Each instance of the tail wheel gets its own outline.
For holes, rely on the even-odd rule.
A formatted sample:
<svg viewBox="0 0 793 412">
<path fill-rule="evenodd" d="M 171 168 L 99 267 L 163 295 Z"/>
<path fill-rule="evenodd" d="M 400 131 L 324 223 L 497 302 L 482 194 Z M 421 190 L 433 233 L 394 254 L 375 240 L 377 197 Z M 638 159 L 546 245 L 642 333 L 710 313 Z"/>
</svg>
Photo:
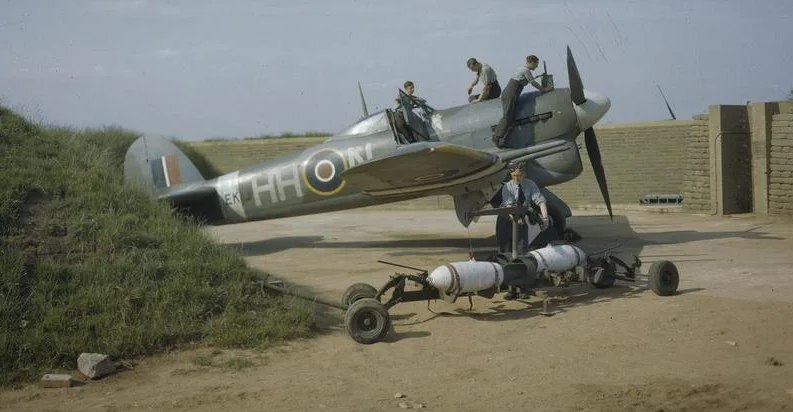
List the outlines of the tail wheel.
<svg viewBox="0 0 793 412">
<path fill-rule="evenodd" d="M 371 298 L 363 298 L 354 302 L 347 310 L 345 314 L 345 326 L 348 333 L 356 342 L 364 344 L 370 344 L 381 341 L 389 332 L 391 328 L 391 320 L 387 310 L 384 305 L 375 299 Z"/>
</svg>

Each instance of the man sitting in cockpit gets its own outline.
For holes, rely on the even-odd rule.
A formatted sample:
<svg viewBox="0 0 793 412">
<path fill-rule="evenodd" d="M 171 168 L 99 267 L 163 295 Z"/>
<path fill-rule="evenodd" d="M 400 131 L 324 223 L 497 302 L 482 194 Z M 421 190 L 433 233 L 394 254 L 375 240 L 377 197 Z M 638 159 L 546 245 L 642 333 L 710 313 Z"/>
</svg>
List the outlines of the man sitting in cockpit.
<svg viewBox="0 0 793 412">
<path fill-rule="evenodd" d="M 412 81 L 408 80 L 403 85 L 404 91 L 414 102 L 413 108 L 421 107 L 420 105 L 426 104 L 426 100 L 414 94 L 415 90 L 415 86 Z M 397 105 L 397 109 L 401 108 L 400 95 L 399 97 L 399 93 L 395 98 Z"/>
<path fill-rule="evenodd" d="M 395 98 L 397 106 L 395 110 L 395 121 L 398 131 L 401 132 L 410 143 L 416 142 L 416 139 L 411 129 L 408 127 L 402 110 L 404 110 L 401 103 L 400 95 L 398 94 Z M 422 117 L 426 116 L 423 105 L 426 105 L 426 100 L 414 94 L 415 90 L 415 86 L 412 81 L 408 80 L 403 85 L 405 93 L 410 97 L 412 107 L 407 109 L 411 110 L 419 108 L 422 113 Z"/>
</svg>

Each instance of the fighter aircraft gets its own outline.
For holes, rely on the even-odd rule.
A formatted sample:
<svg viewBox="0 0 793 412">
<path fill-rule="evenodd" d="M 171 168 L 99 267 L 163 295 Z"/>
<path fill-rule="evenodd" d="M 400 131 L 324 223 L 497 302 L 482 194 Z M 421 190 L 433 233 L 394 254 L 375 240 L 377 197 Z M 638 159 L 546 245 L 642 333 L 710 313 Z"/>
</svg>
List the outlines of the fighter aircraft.
<svg viewBox="0 0 793 412">
<path fill-rule="evenodd" d="M 291 217 L 363 207 L 435 195 L 453 195 L 456 214 L 461 224 L 467 228 L 474 219 L 469 215 L 490 205 L 498 207 L 502 183 L 507 180 L 506 166 L 511 161 L 527 162 L 526 175 L 543 188 L 555 229 L 562 235 L 570 208 L 547 187 L 572 180 L 583 172 L 576 139 L 583 131 L 587 151 L 610 216 L 612 211 L 598 144 L 593 127 L 608 111 L 611 104 L 608 97 L 585 88 L 568 45 L 567 54 L 568 88 L 555 88 L 549 92 L 526 91 L 519 97 L 514 126 L 506 134 L 506 147 L 498 148 L 490 138 L 502 115 L 502 102 L 498 99 L 440 109 L 418 103 L 400 89 L 399 94 L 401 110 L 385 109 L 369 115 L 361 92 L 364 117 L 320 144 L 295 155 L 276 158 L 208 180 L 204 179 L 185 154 L 166 138 L 142 135 L 127 150 L 124 164 L 126 181 L 150 188 L 155 198 L 169 201 L 176 207 L 213 225 Z"/>
</svg>

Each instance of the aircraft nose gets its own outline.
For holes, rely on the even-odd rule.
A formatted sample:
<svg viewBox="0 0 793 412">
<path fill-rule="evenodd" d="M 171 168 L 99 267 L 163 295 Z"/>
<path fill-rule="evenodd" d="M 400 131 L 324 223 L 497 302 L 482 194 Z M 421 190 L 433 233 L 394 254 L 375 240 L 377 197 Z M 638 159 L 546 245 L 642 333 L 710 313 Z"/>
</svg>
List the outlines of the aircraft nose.
<svg viewBox="0 0 793 412">
<path fill-rule="evenodd" d="M 579 126 L 582 131 L 588 129 L 598 122 L 608 111 L 611 105 L 610 99 L 605 95 L 592 91 L 584 89 L 584 96 L 586 101 L 579 105 L 573 105 L 578 119 Z"/>
</svg>

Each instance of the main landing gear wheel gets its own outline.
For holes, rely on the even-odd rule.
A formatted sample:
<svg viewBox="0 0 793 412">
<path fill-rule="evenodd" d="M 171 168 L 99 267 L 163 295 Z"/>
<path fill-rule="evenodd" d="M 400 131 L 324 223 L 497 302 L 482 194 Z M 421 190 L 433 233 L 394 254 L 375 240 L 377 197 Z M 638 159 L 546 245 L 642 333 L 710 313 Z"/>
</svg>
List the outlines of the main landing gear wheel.
<svg viewBox="0 0 793 412">
<path fill-rule="evenodd" d="M 345 314 L 345 326 L 348 333 L 356 342 L 364 344 L 369 344 L 381 341 L 389 332 L 391 327 L 391 320 L 388 312 L 384 305 L 375 299 L 371 298 L 363 298 L 356 301 L 350 305 Z"/>
<path fill-rule="evenodd" d="M 358 300 L 366 298 L 374 298 L 379 291 L 370 285 L 365 283 L 355 283 L 346 289 L 342 297 L 342 303 L 348 307 Z"/>
<path fill-rule="evenodd" d="M 679 282 L 679 274 L 675 265 L 669 261 L 662 260 L 654 262 L 651 266 L 648 273 L 649 283 L 653 292 L 660 296 L 667 296 L 674 295 L 677 290 Z"/>
</svg>

